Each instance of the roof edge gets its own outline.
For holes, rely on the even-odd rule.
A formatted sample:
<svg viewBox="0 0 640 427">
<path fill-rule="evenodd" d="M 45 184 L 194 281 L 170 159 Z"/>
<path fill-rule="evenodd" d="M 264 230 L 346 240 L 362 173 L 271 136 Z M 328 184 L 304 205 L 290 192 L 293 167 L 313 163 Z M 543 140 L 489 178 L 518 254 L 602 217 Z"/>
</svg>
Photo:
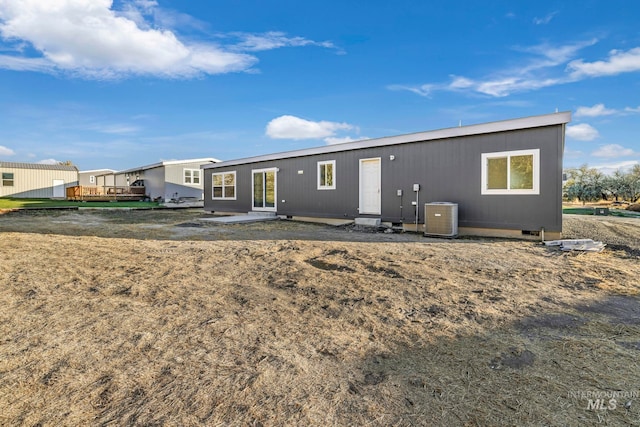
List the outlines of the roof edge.
<svg viewBox="0 0 640 427">
<path fill-rule="evenodd" d="M 79 173 L 91 173 L 98 172 L 111 173 L 115 173 L 116 171 L 116 170 L 105 168 L 103 169 L 85 170 L 79 170 Z"/>
<path fill-rule="evenodd" d="M 54 164 L 42 163 L 15 162 L 14 162 L 0 161 L 0 167 L 20 169 L 29 169 L 52 170 L 78 172 L 77 166 L 73 165 Z"/>
<path fill-rule="evenodd" d="M 564 124 L 571 122 L 571 111 L 567 111 L 548 114 L 469 125 L 400 135 L 363 140 L 339 144 L 322 146 L 250 157 L 216 163 L 202 166 L 206 169 L 238 165 L 250 163 L 320 154 L 332 153 L 353 150 L 414 142 L 425 141 L 506 131 Z"/>
<path fill-rule="evenodd" d="M 152 169 L 155 168 L 164 166 L 185 163 L 214 163 L 221 162 L 221 160 L 214 158 L 199 158 L 195 159 L 175 160 L 167 161 L 163 161 L 145 166 L 141 166 L 119 171 L 115 171 L 114 174 L 119 174 Z"/>
</svg>

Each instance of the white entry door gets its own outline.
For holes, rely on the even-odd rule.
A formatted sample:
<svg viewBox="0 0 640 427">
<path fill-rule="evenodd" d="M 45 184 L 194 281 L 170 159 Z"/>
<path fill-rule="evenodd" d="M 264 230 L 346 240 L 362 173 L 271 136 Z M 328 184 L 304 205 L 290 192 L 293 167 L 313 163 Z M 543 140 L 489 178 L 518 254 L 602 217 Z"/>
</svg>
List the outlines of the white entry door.
<svg viewBox="0 0 640 427">
<path fill-rule="evenodd" d="M 381 158 L 360 159 L 359 180 L 359 214 L 365 214 L 381 215 Z"/>
<path fill-rule="evenodd" d="M 53 190 L 53 198 L 65 198 L 65 191 L 64 180 L 54 179 L 52 184 Z"/>
</svg>

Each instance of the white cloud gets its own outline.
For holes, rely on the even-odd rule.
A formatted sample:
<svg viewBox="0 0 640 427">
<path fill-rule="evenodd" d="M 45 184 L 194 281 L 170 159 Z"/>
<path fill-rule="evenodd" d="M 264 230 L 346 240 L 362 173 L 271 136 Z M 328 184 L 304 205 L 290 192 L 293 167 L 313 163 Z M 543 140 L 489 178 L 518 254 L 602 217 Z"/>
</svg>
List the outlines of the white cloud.
<svg viewBox="0 0 640 427">
<path fill-rule="evenodd" d="M 545 43 L 528 47 L 521 47 L 515 48 L 515 50 L 534 55 L 535 57 L 529 61 L 526 65 L 518 69 L 520 73 L 527 73 L 533 71 L 542 70 L 562 65 L 573 58 L 580 50 L 598 43 L 597 39 L 593 38 L 588 40 L 562 45 L 556 45 Z"/>
<path fill-rule="evenodd" d="M 465 77 L 455 76 L 451 76 L 452 78 L 452 82 L 448 85 L 452 89 L 464 89 L 472 87 L 476 84 L 471 80 Z"/>
<path fill-rule="evenodd" d="M 47 72 L 51 71 L 52 69 L 51 63 L 45 59 L 41 58 L 31 58 L 19 57 L 8 55 L 0 55 L 0 68 L 16 71 L 24 71 Z"/>
<path fill-rule="evenodd" d="M 608 109 L 602 104 L 597 104 L 591 107 L 582 107 L 584 106 L 578 107 L 574 117 L 596 117 L 603 116 L 612 115 L 617 113 L 617 111 L 613 109 Z"/>
<path fill-rule="evenodd" d="M 10 156 L 15 155 L 15 152 L 11 149 L 7 147 L 3 146 L 0 146 L 0 156 Z"/>
<path fill-rule="evenodd" d="M 268 50 L 285 47 L 318 46 L 328 48 L 337 48 L 332 42 L 328 41 L 319 42 L 296 36 L 292 37 L 288 37 L 284 32 L 273 31 L 259 34 L 237 33 L 232 34 L 243 40 L 234 46 L 234 49 L 241 51 L 251 51 L 251 52 Z"/>
<path fill-rule="evenodd" d="M 640 164 L 639 160 L 631 160 L 627 161 L 623 161 L 614 163 L 603 164 L 594 166 L 592 167 L 607 175 L 610 175 L 619 170 L 627 171 L 632 169 L 635 165 Z"/>
<path fill-rule="evenodd" d="M 566 133 L 567 137 L 577 140 L 584 141 L 590 141 L 595 139 L 599 137 L 599 132 L 595 128 L 588 124 L 582 123 L 584 124 L 580 124 L 566 127 Z"/>
<path fill-rule="evenodd" d="M 635 108 L 630 107 L 626 107 L 624 110 L 625 112 L 634 113 L 640 113 L 640 106 Z"/>
<path fill-rule="evenodd" d="M 548 24 L 558 13 L 559 12 L 555 11 L 541 18 L 536 17 L 533 19 L 533 23 L 537 25 L 539 25 Z"/>
<path fill-rule="evenodd" d="M 497 97 L 502 97 L 510 95 L 511 93 L 528 91 L 556 85 L 560 82 L 556 79 L 538 79 L 515 77 L 511 77 L 509 78 L 480 82 L 475 86 L 475 90 L 480 93 Z"/>
<path fill-rule="evenodd" d="M 386 87 L 390 90 L 404 90 L 409 91 L 421 96 L 425 97 L 429 97 L 433 90 L 439 89 L 438 85 L 426 84 L 418 86 L 410 86 L 393 84 Z"/>
<path fill-rule="evenodd" d="M 150 27 L 144 20 L 143 14 L 158 5 L 153 1 L 126 2 L 125 12 L 117 12 L 112 9 L 112 0 L 58 0 L 54 2 L 38 0 L 1 0 L 0 5 L 0 34 L 5 41 L 27 42 L 42 55 L 35 57 L 0 55 L 0 67 L 18 70 L 57 72 L 64 71 L 92 78 L 112 78 L 130 75 L 151 75 L 170 78 L 180 78 L 247 70 L 258 60 L 250 55 L 228 51 L 212 43 L 186 43 L 179 40 L 173 32 Z"/>
<path fill-rule="evenodd" d="M 570 62 L 567 67 L 571 72 L 571 77 L 575 79 L 580 79 L 590 77 L 610 76 L 628 72 L 640 71 L 640 46 L 626 51 L 612 50 L 609 54 L 609 58 L 603 61 L 585 62 L 581 59 Z"/>
<path fill-rule="evenodd" d="M 267 136 L 274 139 L 292 139 L 296 140 L 307 139 L 315 139 L 333 137 L 338 130 L 349 130 L 356 129 L 352 124 L 324 121 L 315 122 L 289 115 L 283 115 L 272 120 L 267 124 L 266 131 Z"/>
<path fill-rule="evenodd" d="M 57 160 L 52 158 L 48 158 L 50 159 L 44 159 L 37 162 L 36 162 L 37 164 L 50 165 L 56 165 L 60 163 L 61 162 Z"/>
<path fill-rule="evenodd" d="M 596 157 L 607 158 L 612 158 L 627 157 L 632 156 L 636 154 L 633 149 L 626 148 L 618 144 L 610 144 L 601 146 L 591 154 Z"/>
<path fill-rule="evenodd" d="M 419 85 L 388 85 L 389 90 L 406 90 L 422 96 L 430 96 L 436 91 L 473 92 L 494 97 L 504 97 L 514 93 L 531 91 L 577 80 L 559 68 L 574 58 L 581 49 L 598 43 L 596 38 L 579 42 L 557 46 L 546 43 L 529 47 L 516 47 L 515 50 L 529 56 L 529 59 L 520 61 L 523 65 L 508 69 L 498 71 L 490 75 L 476 79 L 455 75 L 450 76 L 451 80 L 447 83 L 431 83 Z"/>
<path fill-rule="evenodd" d="M 633 48 L 626 51 L 612 50 L 606 60 L 587 62 L 582 59 L 572 60 L 581 49 L 596 44 L 598 39 L 593 39 L 572 44 L 556 46 L 545 44 L 524 48 L 516 48 L 522 52 L 535 56 L 520 67 L 498 71 L 494 74 L 477 79 L 460 76 L 452 76 L 449 83 L 431 83 L 419 85 L 389 85 L 387 89 L 396 90 L 407 90 L 422 96 L 430 96 L 436 91 L 468 91 L 496 97 L 504 97 L 513 93 L 529 91 L 551 86 L 579 81 L 587 78 L 616 75 L 623 73 L 640 71 L 640 47 Z M 624 111 L 637 112 L 632 108 Z M 564 70 L 557 69 L 564 64 Z"/>
<path fill-rule="evenodd" d="M 122 11 L 116 12 L 118 16 L 122 16 L 136 23 L 141 28 L 149 29 L 149 25 L 146 20 L 145 16 L 152 15 L 154 10 L 158 7 L 157 1 L 151 0 L 133 0 L 129 3 L 125 3 L 122 8 Z"/>
<path fill-rule="evenodd" d="M 107 134 L 116 134 L 121 135 L 137 133 L 140 129 L 139 127 L 122 124 L 111 124 L 107 125 L 100 124 L 88 126 L 88 129 Z"/>
</svg>

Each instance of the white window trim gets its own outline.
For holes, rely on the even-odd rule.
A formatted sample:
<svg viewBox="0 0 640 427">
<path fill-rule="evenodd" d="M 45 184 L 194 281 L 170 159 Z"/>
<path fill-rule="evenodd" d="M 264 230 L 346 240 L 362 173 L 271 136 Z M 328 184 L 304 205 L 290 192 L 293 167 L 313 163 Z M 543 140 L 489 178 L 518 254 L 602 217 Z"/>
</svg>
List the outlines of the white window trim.
<svg viewBox="0 0 640 427">
<path fill-rule="evenodd" d="M 237 178 L 236 171 L 229 171 L 225 172 L 213 173 L 211 176 L 211 181 L 212 185 L 211 189 L 212 193 L 212 200 L 236 200 L 237 196 Z M 230 175 L 234 175 L 234 197 L 225 197 L 224 175 Z M 213 178 L 217 175 L 222 175 L 222 184 L 223 197 L 214 197 L 214 191 Z"/>
<path fill-rule="evenodd" d="M 327 161 L 317 161 L 317 190 L 332 190 L 336 189 L 336 160 L 329 160 Z M 332 185 L 328 186 L 329 185 L 321 185 L 321 165 L 327 165 L 332 164 Z"/>
<path fill-rule="evenodd" d="M 540 149 L 529 149 L 527 150 L 520 150 L 486 153 L 482 153 L 481 158 L 482 163 L 481 168 L 481 195 L 540 195 Z M 488 189 L 487 174 L 487 167 L 488 159 L 507 157 L 509 160 L 511 156 L 521 156 L 524 155 L 533 155 L 533 189 Z M 507 161 L 507 186 L 510 182 L 510 161 Z"/>
<path fill-rule="evenodd" d="M 184 168 L 183 171 L 183 184 L 188 185 L 200 186 L 202 182 L 202 174 L 200 169 L 194 169 Z M 194 183 L 194 173 L 198 173 L 198 180 L 201 182 L 197 183 Z M 191 172 L 190 176 L 191 182 L 187 182 L 186 175 L 187 171 Z"/>
</svg>

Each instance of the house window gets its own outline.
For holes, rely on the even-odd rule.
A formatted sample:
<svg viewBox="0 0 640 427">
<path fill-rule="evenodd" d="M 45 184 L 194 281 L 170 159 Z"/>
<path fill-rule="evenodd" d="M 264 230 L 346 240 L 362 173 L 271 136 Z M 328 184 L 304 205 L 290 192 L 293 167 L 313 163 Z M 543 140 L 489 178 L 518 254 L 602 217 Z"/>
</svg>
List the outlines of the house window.
<svg viewBox="0 0 640 427">
<path fill-rule="evenodd" d="M 5 186 L 9 187 L 10 186 L 14 186 L 14 174 L 12 173 L 2 173 L 2 185 Z"/>
<path fill-rule="evenodd" d="M 227 199 L 228 200 L 236 200 L 236 173 L 234 170 L 233 172 L 215 173 L 212 176 L 212 198 L 215 200 Z"/>
<path fill-rule="evenodd" d="M 522 195 L 539 194 L 540 160 L 540 149 L 533 149 L 531 150 L 524 150 L 487 153 L 482 153 L 482 183 L 481 194 L 486 195 Z"/>
<path fill-rule="evenodd" d="M 200 172 L 202 172 L 198 169 L 184 169 L 184 184 L 199 185 L 201 181 L 200 180 Z"/>
<path fill-rule="evenodd" d="M 90 185 L 91 184 L 95 184 L 95 177 L 94 175 L 90 175 L 89 178 Z"/>
<path fill-rule="evenodd" d="M 324 161 L 318 162 L 318 182 L 317 189 L 322 190 L 335 189 L 335 160 L 328 161 Z"/>
</svg>

